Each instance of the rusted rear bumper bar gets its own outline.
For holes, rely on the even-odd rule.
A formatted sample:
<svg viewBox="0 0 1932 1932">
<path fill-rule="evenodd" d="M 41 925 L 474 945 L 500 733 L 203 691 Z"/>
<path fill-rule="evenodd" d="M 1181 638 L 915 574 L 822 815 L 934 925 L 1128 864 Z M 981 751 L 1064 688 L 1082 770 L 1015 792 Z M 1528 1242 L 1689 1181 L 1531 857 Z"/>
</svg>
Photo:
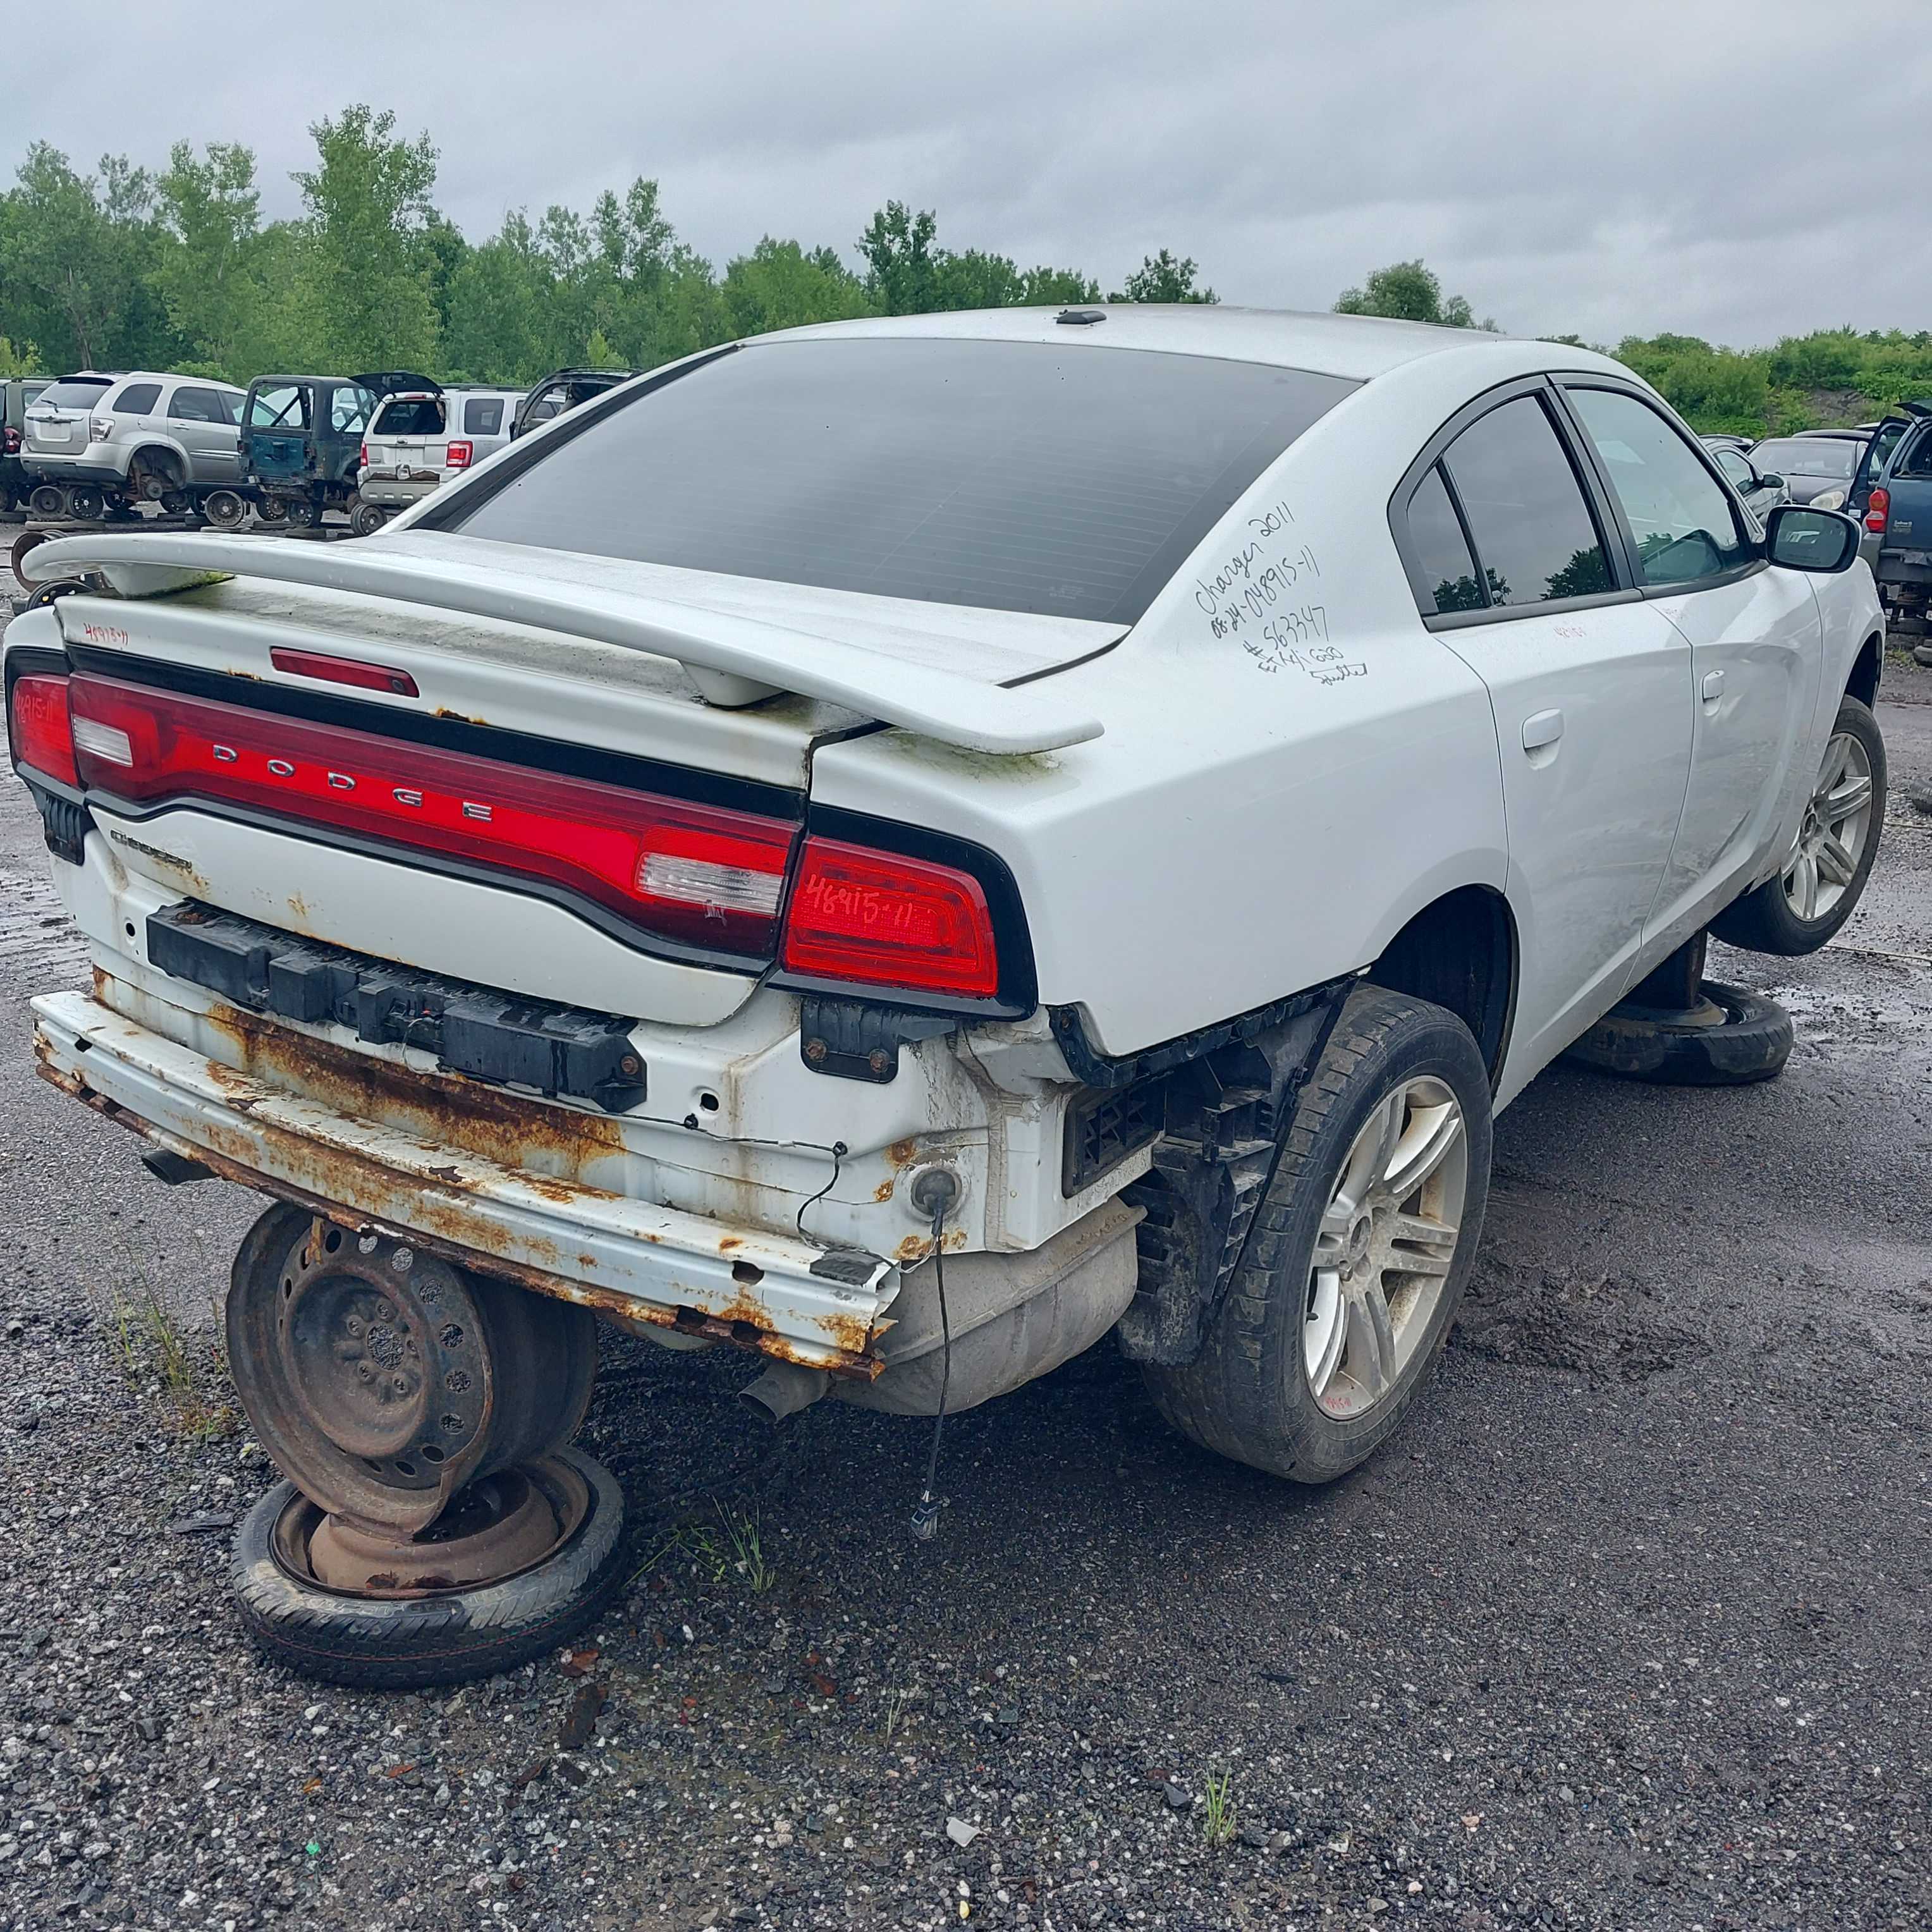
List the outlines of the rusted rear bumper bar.
<svg viewBox="0 0 1932 1932">
<path fill-rule="evenodd" d="M 750 1229 L 733 1231 L 706 1218 L 503 1165 L 469 1152 L 433 1144 L 218 1065 L 77 992 L 36 998 L 35 1055 L 43 1078 L 157 1143 L 239 1184 L 301 1204 L 347 1226 L 369 1226 L 458 1262 L 634 1322 L 680 1329 L 831 1372 L 872 1378 L 883 1365 L 871 1347 L 900 1284 L 898 1270 L 877 1256 L 826 1255 L 804 1241 Z"/>
</svg>

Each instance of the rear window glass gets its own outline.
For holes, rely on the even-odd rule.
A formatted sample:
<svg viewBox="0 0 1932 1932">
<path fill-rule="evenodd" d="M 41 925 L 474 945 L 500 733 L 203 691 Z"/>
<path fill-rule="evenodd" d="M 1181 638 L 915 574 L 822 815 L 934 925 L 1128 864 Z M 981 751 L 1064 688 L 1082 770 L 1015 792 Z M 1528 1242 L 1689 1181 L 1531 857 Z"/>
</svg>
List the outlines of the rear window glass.
<svg viewBox="0 0 1932 1932">
<path fill-rule="evenodd" d="M 1864 447 L 1846 439 L 1794 440 L 1760 442 L 1753 450 L 1750 459 L 1760 473 L 1790 473 L 1838 480 L 1850 480 Z"/>
<path fill-rule="evenodd" d="M 454 500 L 434 523 L 481 538 L 889 596 L 1114 622 L 1132 622 L 1237 497 L 1296 436 L 1357 386 L 1347 380 L 1273 366 L 1099 346 L 926 339 L 851 338 L 764 344 L 730 353 L 632 400 L 506 476 L 479 502 L 474 494 Z"/>
<path fill-rule="evenodd" d="M 283 385 L 266 387 L 252 393 L 248 401 L 248 422 L 249 427 L 260 428 L 307 428 L 309 419 L 309 392 L 304 386 Z"/>
<path fill-rule="evenodd" d="M 75 378 L 62 380 L 45 388 L 34 400 L 41 404 L 60 407 L 88 406 L 98 402 L 110 384 L 110 379 Z"/>
<path fill-rule="evenodd" d="M 464 434 L 471 436 L 494 436 L 501 433 L 505 405 L 503 398 L 470 398 L 464 403 L 463 420 Z"/>
<path fill-rule="evenodd" d="M 444 427 L 444 405 L 440 398 L 394 398 L 382 405 L 370 431 L 377 436 L 425 436 L 441 434 Z"/>
</svg>

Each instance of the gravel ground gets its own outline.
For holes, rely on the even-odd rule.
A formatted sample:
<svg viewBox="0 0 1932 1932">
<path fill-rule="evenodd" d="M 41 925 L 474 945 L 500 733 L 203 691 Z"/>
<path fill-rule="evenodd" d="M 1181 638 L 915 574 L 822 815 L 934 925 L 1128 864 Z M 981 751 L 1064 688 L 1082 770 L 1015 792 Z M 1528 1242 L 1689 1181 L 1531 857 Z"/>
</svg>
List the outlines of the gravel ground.
<svg viewBox="0 0 1932 1932">
<path fill-rule="evenodd" d="M 770 1576 L 714 1556 L 722 1526 L 671 1542 L 640 1520 L 635 1584 L 578 1654 L 446 1696 L 365 1695 L 316 1688 L 258 1658 L 238 1636 L 224 1580 L 226 1525 L 272 1479 L 225 1411 L 210 1312 L 254 1198 L 218 1185 L 164 1191 L 136 1166 L 136 1144 L 31 1077 L 25 998 L 78 974 L 20 788 L 0 779 L 0 1162 L 7 1186 L 0 1410 L 0 1926 L 649 1928 L 712 1925 L 1238 1928 L 1921 1928 L 1932 1902 L 1928 1364 L 1931 1363 L 1932 676 L 1890 671 L 1895 822 L 1868 904 L 1832 950 L 1798 963 L 1724 955 L 1715 970 L 1775 992 L 1798 1016 L 1800 1048 L 1780 1081 L 1741 1092 L 1658 1091 L 1555 1070 L 1499 1122 L 1490 1225 L 1465 1316 L 1423 1407 L 1378 1460 L 1326 1492 L 1277 1485 L 1177 1442 L 1107 1348 L 948 1428 L 940 1540 L 909 1540 L 925 1427 L 821 1404 L 740 1498 Z M 728 1482 L 753 1447 L 730 1397 L 752 1367 L 610 1339 L 586 1443 L 623 1476 L 640 1520 L 689 1485 Z M 137 1310 L 152 1298 L 183 1351 L 171 1376 Z M 1209 1792 L 1225 1779 L 1232 1834 L 1213 1843 Z"/>
</svg>

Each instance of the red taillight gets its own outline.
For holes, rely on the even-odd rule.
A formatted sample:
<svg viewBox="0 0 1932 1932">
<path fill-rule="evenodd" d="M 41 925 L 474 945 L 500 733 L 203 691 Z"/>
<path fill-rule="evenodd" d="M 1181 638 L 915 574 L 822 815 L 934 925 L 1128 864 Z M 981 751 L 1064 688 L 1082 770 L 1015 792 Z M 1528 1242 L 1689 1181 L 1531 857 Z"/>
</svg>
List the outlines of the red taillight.
<svg viewBox="0 0 1932 1932">
<path fill-rule="evenodd" d="M 992 918 L 985 891 L 970 874 L 942 865 L 814 836 L 808 837 L 787 916 L 782 964 L 794 974 L 968 998 L 991 998 L 998 992 L 998 958 Z"/>
<path fill-rule="evenodd" d="M 74 787 L 79 785 L 69 704 L 69 680 L 60 675 L 28 674 L 20 676 L 13 687 L 10 709 L 10 738 L 14 761 L 44 776 Z"/>
<path fill-rule="evenodd" d="M 789 822 L 398 741 L 376 735 L 81 674 L 69 682 L 80 774 L 89 786 L 135 803 L 201 797 L 550 884 L 608 909 L 644 930 L 713 953 L 768 959 L 775 948 L 778 910 L 796 828 Z"/>
<path fill-rule="evenodd" d="M 274 668 L 290 674 L 355 687 L 386 691 L 395 694 L 413 697 L 420 694 L 414 679 L 405 671 L 362 661 L 336 658 L 332 656 L 273 647 L 269 656 Z"/>
<path fill-rule="evenodd" d="M 22 446 L 22 430 L 9 424 L 0 434 L 0 452 L 9 455 L 18 454 Z"/>
<path fill-rule="evenodd" d="M 1889 514 L 1889 494 L 1887 488 L 1879 486 L 1872 488 L 1868 500 L 1864 526 L 1868 532 L 1882 535 L 1886 531 Z"/>
<path fill-rule="evenodd" d="M 452 440 L 446 446 L 446 466 L 452 470 L 466 468 L 472 462 L 474 452 L 472 442 L 468 440 Z"/>
<path fill-rule="evenodd" d="M 364 468 L 369 466 L 369 459 L 366 442 L 359 444 L 358 461 L 358 467 Z"/>
</svg>

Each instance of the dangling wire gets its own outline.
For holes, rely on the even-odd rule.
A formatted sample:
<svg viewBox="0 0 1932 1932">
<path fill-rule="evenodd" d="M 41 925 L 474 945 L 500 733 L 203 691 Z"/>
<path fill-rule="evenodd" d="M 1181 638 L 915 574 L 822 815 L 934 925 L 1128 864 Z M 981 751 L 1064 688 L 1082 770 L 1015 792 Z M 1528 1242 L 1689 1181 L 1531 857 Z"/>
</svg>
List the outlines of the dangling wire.
<svg viewBox="0 0 1932 1932">
<path fill-rule="evenodd" d="M 930 1540 L 936 1535 L 942 1501 L 933 1494 L 950 1392 L 950 1317 L 944 1274 L 944 1245 L 945 1218 L 956 1198 L 958 1184 L 953 1177 L 942 1169 L 921 1179 L 931 1181 L 928 1191 L 933 1201 L 932 1226 L 933 1262 L 942 1332 L 942 1377 L 938 1408 L 935 1415 L 924 1486 L 911 1517 L 911 1530 L 916 1540 Z"/>
</svg>

